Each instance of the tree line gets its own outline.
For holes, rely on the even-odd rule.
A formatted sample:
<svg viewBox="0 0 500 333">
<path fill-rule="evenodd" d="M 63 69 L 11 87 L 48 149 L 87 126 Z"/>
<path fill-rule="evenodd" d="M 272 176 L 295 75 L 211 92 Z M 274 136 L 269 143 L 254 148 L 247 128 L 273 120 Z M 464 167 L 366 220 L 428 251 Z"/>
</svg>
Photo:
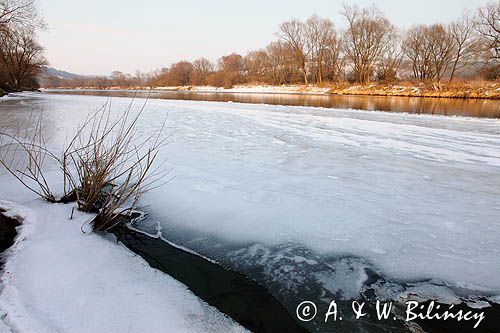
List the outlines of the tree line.
<svg viewBox="0 0 500 333">
<path fill-rule="evenodd" d="M 29 89 L 38 87 L 37 77 L 41 69 L 47 62 L 44 57 L 43 49 L 36 40 L 36 31 L 44 26 L 42 19 L 38 16 L 34 0 L 0 0 L 0 91 L 13 91 L 23 89 Z"/>
<path fill-rule="evenodd" d="M 240 83 L 261 83 L 277 85 L 288 84 L 321 84 L 325 82 L 354 82 L 365 85 L 371 82 L 390 83 L 405 80 L 428 82 L 439 88 L 443 82 L 451 82 L 458 77 L 479 77 L 489 80 L 497 80 L 500 76 L 500 0 L 495 0 L 479 8 L 472 14 L 465 14 L 450 24 L 415 25 L 406 30 L 397 29 L 375 5 L 363 8 L 344 4 L 341 14 L 347 28 L 339 30 L 331 19 L 314 15 L 303 21 L 295 19 L 281 23 L 276 34 L 277 39 L 261 49 L 252 51 L 243 56 L 236 53 L 223 56 L 215 64 L 204 57 L 194 61 L 180 61 L 164 68 L 146 74 L 138 72 L 133 76 L 116 71 L 109 77 L 82 78 L 69 81 L 55 78 L 47 85 L 54 86 L 171 86 L 204 85 L 229 87 Z"/>
</svg>

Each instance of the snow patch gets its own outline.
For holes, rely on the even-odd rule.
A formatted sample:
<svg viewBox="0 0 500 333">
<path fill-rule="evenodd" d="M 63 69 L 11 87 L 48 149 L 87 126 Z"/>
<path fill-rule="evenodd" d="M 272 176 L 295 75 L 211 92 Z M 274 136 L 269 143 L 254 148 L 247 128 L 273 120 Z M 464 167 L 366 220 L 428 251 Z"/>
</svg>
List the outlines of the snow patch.
<svg viewBox="0 0 500 333">
<path fill-rule="evenodd" d="M 23 223 L 15 243 L 10 249 L 1 279 L 0 310 L 4 322 L 0 323 L 0 332 L 4 329 L 25 332 L 226 332 L 241 332 L 246 331 L 230 319 L 192 294 L 184 285 L 165 274 L 152 268 L 142 259 L 123 246 L 96 234 L 82 234 L 79 227 L 93 216 L 76 212 L 73 220 L 68 220 L 72 205 L 50 204 L 33 201 L 27 204 L 31 209 L 0 200 L 0 207 L 7 210 L 9 215 L 23 217 Z"/>
</svg>

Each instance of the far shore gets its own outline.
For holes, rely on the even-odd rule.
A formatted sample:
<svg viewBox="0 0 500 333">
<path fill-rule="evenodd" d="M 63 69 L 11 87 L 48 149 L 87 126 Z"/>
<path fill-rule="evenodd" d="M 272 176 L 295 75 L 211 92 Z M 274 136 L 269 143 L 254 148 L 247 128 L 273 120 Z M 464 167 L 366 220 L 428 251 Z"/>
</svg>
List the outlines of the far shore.
<svg viewBox="0 0 500 333">
<path fill-rule="evenodd" d="M 276 86 L 270 85 L 248 84 L 236 85 L 232 87 L 192 86 L 143 87 L 139 86 L 85 87 L 47 87 L 42 90 L 60 89 L 67 90 L 140 90 L 167 91 L 180 91 L 202 93 L 239 93 L 262 94 L 290 94 L 323 95 L 367 96 L 423 97 L 432 98 L 456 98 L 479 99 L 500 99 L 500 82 L 491 82 L 483 84 L 471 83 L 455 84 L 450 86 L 445 84 L 438 90 L 432 86 L 422 84 L 418 85 L 386 85 L 374 84 L 365 86 L 357 85 L 345 86 L 347 85 L 288 85 Z"/>
</svg>

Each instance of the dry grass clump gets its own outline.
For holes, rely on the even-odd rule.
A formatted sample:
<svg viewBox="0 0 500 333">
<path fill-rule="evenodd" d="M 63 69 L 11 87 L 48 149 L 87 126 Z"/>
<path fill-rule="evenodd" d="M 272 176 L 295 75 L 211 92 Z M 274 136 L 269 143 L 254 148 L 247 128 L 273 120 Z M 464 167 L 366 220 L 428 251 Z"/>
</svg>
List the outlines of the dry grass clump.
<svg viewBox="0 0 500 333">
<path fill-rule="evenodd" d="M 4 137 L 9 138 L 8 147 L 14 147 L 13 150 L 20 150 L 25 154 L 24 164 L 14 163 L 17 159 L 8 149 L 0 154 L 0 163 L 22 184 L 44 199 L 50 202 L 65 202 L 76 201 L 79 209 L 85 212 L 92 212 L 98 214 L 92 223 L 94 230 L 104 231 L 114 226 L 118 217 L 136 208 L 138 200 L 144 193 L 169 181 L 166 176 L 170 172 L 155 163 L 160 149 L 166 144 L 167 137 L 163 136 L 165 121 L 158 130 L 146 135 L 139 132 L 137 125 L 145 105 L 134 116 L 131 104 L 125 112 L 114 118 L 108 102 L 103 107 L 89 115 L 63 150 L 60 157 L 48 150 L 43 138 L 41 126 L 36 126 L 32 136 L 20 138 L 0 131 L 0 139 Z M 63 175 L 63 196 L 58 200 L 50 189 L 44 174 L 43 164 L 46 156 L 56 161 Z M 41 125 L 41 117 L 36 122 Z"/>
</svg>

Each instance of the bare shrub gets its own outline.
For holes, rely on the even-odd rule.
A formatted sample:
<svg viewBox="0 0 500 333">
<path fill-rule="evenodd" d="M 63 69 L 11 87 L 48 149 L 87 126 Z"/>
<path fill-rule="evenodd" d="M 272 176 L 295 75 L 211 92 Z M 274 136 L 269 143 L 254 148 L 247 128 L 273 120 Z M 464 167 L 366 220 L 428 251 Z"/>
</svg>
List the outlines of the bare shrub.
<svg viewBox="0 0 500 333">
<path fill-rule="evenodd" d="M 500 64 L 499 64 L 491 63 L 493 64 L 486 65 L 481 68 L 479 72 L 482 78 L 486 80 L 493 81 L 500 79 Z"/>
<path fill-rule="evenodd" d="M 106 230 L 112 226 L 116 216 L 134 208 L 142 195 L 149 190 L 166 182 L 165 178 L 167 171 L 161 171 L 161 165 L 153 168 L 159 149 L 165 144 L 168 137 L 162 138 L 164 122 L 158 131 L 145 136 L 138 135 L 137 123 L 144 109 L 144 105 L 136 115 L 131 115 L 131 108 L 112 121 L 110 108 L 105 106 L 90 116 L 78 130 L 63 154 L 65 183 L 76 195 L 79 209 L 86 212 L 94 212 L 99 214 L 94 221 L 94 230 Z"/>
<path fill-rule="evenodd" d="M 50 203 L 76 201 L 79 209 L 85 212 L 92 212 L 98 214 L 92 223 L 94 230 L 104 231 L 114 226 L 119 216 L 135 209 L 140 198 L 145 192 L 162 185 L 171 180 L 167 175 L 170 171 L 162 168 L 163 164 L 155 165 L 159 149 L 165 145 L 168 138 L 163 136 L 165 120 L 159 129 L 147 135 L 139 131 L 137 125 L 146 104 L 146 102 L 134 116 L 131 103 L 126 111 L 114 119 L 111 111 L 110 104 L 106 104 L 88 116 L 59 156 L 48 149 L 42 131 L 42 114 L 36 119 L 30 119 L 25 130 L 25 135 L 13 134 L 0 130 L 0 163 L 24 186 Z M 57 163 L 63 175 L 63 197 L 57 198 L 52 191 L 44 174 L 44 162 L 48 157 Z"/>
<path fill-rule="evenodd" d="M 45 138 L 42 134 L 42 112 L 37 118 L 32 111 L 29 118 L 28 125 L 23 131 L 19 128 L 15 129 L 13 133 L 8 133 L 5 128 L 0 129 L 0 164 L 25 187 L 47 201 L 54 203 L 56 199 L 43 172 L 46 159 L 49 158 L 58 161 L 57 157 L 46 148 Z"/>
</svg>

